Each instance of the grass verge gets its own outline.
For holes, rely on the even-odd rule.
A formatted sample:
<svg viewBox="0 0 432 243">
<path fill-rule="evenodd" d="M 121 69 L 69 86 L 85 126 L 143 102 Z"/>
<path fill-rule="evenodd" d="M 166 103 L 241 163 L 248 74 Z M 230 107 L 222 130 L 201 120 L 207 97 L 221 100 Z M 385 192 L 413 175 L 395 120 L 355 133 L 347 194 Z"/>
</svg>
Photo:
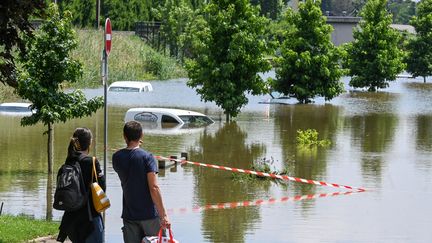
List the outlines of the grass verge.
<svg viewBox="0 0 432 243">
<path fill-rule="evenodd" d="M 176 60 L 154 50 L 138 37 L 129 32 L 113 32 L 112 46 L 110 54 L 108 59 L 109 71 L 108 79 L 109 83 L 120 80 L 161 80 L 185 77 L 187 76 L 186 71 L 178 64 Z M 73 52 L 72 57 L 80 61 L 83 65 L 83 76 L 80 82 L 72 85 L 75 87 L 96 87 L 101 86 L 101 57 L 104 43 L 102 30 L 92 30 L 76 29 L 78 41 L 78 48 Z"/>
<path fill-rule="evenodd" d="M 33 239 L 43 236 L 52 235 L 56 235 L 58 232 L 59 222 L 40 220 L 33 219 L 27 216 L 22 216 L 0 215 L 0 243 L 17 243 L 26 242 Z"/>
<path fill-rule="evenodd" d="M 7 102 L 18 102 L 23 100 L 20 97 L 14 93 L 14 89 L 11 87 L 7 85 L 0 83 L 0 103 Z"/>
</svg>

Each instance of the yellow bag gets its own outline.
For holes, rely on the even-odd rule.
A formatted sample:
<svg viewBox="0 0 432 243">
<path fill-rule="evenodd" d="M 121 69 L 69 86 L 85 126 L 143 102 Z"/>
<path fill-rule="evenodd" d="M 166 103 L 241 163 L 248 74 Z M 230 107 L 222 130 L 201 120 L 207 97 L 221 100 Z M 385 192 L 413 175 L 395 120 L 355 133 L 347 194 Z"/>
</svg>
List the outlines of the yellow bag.
<svg viewBox="0 0 432 243">
<path fill-rule="evenodd" d="M 90 185 L 92 195 L 93 205 L 96 211 L 100 213 L 104 211 L 108 208 L 110 207 L 110 201 L 103 190 L 98 183 L 97 179 L 97 175 L 95 165 L 95 157 L 93 157 L 93 162 L 92 160 L 93 165 L 92 178 L 92 182 L 91 187 Z M 96 181 L 97 182 L 93 182 L 93 176 L 95 177 Z"/>
</svg>

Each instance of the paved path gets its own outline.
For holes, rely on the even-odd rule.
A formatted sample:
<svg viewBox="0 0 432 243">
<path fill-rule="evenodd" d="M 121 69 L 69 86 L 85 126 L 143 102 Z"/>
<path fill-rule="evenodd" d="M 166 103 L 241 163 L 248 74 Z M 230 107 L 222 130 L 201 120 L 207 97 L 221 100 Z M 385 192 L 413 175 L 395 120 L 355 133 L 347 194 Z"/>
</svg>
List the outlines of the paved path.
<svg viewBox="0 0 432 243">
<path fill-rule="evenodd" d="M 59 243 L 56 241 L 56 237 L 52 236 L 48 236 L 44 237 L 40 237 L 36 239 L 30 241 L 28 242 L 35 243 Z M 65 243 L 71 243 L 71 241 L 70 240 L 66 240 Z"/>
</svg>

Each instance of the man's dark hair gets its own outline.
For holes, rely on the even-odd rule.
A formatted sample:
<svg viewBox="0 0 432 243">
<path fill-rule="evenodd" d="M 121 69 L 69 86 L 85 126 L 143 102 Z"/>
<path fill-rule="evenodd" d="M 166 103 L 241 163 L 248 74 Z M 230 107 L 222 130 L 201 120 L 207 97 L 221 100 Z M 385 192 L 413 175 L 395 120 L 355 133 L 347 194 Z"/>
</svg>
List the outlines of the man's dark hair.
<svg viewBox="0 0 432 243">
<path fill-rule="evenodd" d="M 128 141 L 136 141 L 140 139 L 142 135 L 142 127 L 140 123 L 135 121 L 129 121 L 124 125 L 123 132 Z"/>
</svg>

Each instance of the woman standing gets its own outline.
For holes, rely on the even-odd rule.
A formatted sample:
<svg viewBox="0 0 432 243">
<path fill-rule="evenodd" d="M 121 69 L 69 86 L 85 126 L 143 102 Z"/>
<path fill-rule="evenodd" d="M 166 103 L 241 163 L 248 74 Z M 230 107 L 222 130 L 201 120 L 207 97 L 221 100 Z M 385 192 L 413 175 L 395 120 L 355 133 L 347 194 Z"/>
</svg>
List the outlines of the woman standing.
<svg viewBox="0 0 432 243">
<path fill-rule="evenodd" d="M 100 243 L 104 242 L 104 233 L 101 213 L 96 212 L 94 208 L 91 195 L 89 197 L 86 204 L 81 208 L 72 212 L 65 212 L 62 218 L 59 235 L 58 236 L 57 241 L 64 242 L 67 236 L 73 243 Z M 87 128 L 77 128 L 74 132 L 69 144 L 67 157 L 65 163 L 74 163 L 78 161 L 81 168 L 81 172 L 88 196 L 92 180 L 93 158 L 88 155 L 91 143 L 92 143 L 92 132 Z M 98 177 L 98 181 L 103 190 L 106 190 L 105 178 L 98 162 L 96 159 L 96 170 Z"/>
</svg>

